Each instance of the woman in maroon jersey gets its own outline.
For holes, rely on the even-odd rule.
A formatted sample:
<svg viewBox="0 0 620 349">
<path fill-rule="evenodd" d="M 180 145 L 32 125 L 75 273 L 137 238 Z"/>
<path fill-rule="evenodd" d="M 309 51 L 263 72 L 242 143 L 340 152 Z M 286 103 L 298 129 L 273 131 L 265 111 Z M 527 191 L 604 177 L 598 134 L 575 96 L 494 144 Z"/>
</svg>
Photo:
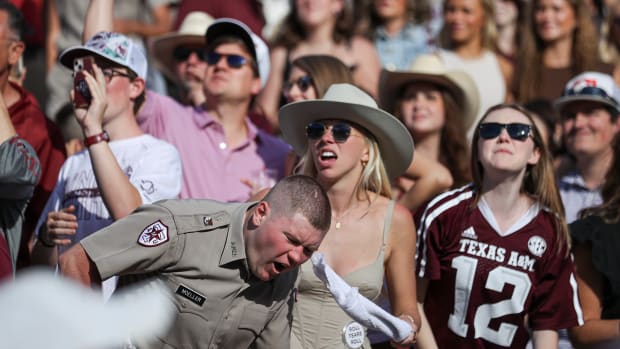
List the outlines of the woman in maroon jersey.
<svg viewBox="0 0 620 349">
<path fill-rule="evenodd" d="M 529 112 L 517 105 L 502 104 L 489 109 L 476 127 L 472 143 L 472 184 L 441 195 L 432 200 L 421 214 L 418 232 L 418 294 L 438 348 L 525 348 L 530 335 L 535 348 L 557 348 L 558 338 L 556 330 L 582 324 L 581 310 L 578 302 L 573 263 L 570 257 L 570 239 L 565 221 L 563 208 L 555 183 L 550 156 Z M 420 333 L 420 348 L 432 347 L 434 343 L 424 346 L 430 340 Z"/>
</svg>

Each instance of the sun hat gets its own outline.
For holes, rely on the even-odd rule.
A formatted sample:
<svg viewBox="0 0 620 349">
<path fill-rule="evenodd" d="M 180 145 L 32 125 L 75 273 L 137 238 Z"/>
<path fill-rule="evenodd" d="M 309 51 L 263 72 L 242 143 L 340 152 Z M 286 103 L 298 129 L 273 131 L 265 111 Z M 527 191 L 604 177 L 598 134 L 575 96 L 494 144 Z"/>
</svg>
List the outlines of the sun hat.
<svg viewBox="0 0 620 349">
<path fill-rule="evenodd" d="M 215 20 L 211 16 L 204 12 L 198 11 L 193 11 L 186 15 L 177 32 L 165 34 L 154 39 L 152 46 L 152 51 L 155 62 L 158 68 L 172 80 L 178 79 L 172 69 L 174 65 L 174 58 L 172 53 L 176 47 L 183 46 L 205 46 L 205 34 L 208 27 Z"/>
<path fill-rule="evenodd" d="M 85 44 L 68 48 L 62 52 L 59 58 L 61 64 L 69 69 L 73 69 L 73 62 L 75 58 L 91 55 L 107 60 L 120 65 L 132 71 L 138 76 L 146 81 L 147 71 L 147 62 L 145 54 L 141 46 L 136 44 L 128 37 L 119 33 L 102 31 L 97 33 L 90 38 Z"/>
<path fill-rule="evenodd" d="M 241 39 L 249 50 L 251 55 L 258 65 L 259 75 L 263 88 L 266 83 L 269 74 L 270 64 L 269 50 L 266 44 L 259 36 L 252 32 L 248 26 L 242 22 L 231 18 L 221 18 L 214 21 L 208 28 L 205 35 L 207 45 L 221 36 L 233 36 Z"/>
<path fill-rule="evenodd" d="M 332 84 L 321 99 L 294 102 L 283 106 L 279 112 L 279 123 L 283 138 L 290 144 L 298 155 L 303 156 L 308 145 L 305 128 L 311 122 L 319 120 L 333 119 L 349 121 L 364 128 L 377 140 L 383 161 L 390 178 L 395 178 L 404 172 L 410 165 L 414 149 L 414 143 L 408 130 L 396 117 L 378 108 L 373 98 L 355 86 L 346 84 Z"/>
<path fill-rule="evenodd" d="M 403 87 L 411 83 L 426 82 L 441 86 L 446 89 L 454 98 L 463 111 L 465 129 L 469 129 L 476 120 L 479 107 L 479 93 L 474 81 L 469 74 L 462 70 L 448 69 L 437 55 L 429 54 L 425 54 L 417 57 L 408 71 L 393 71 L 383 70 L 381 74 L 379 87 L 380 94 L 379 98 L 382 108 L 391 112 L 395 112 L 397 100 L 401 96 Z"/>
<path fill-rule="evenodd" d="M 157 336 L 165 335 L 175 318 L 175 308 L 168 290 L 161 281 L 152 281 L 124 289 L 105 303 L 101 293 L 44 269 L 31 269 L 18 274 L 14 282 L 8 281 L 0 285 L 0 324 L 0 335 L 4 347 L 15 349 L 45 348 L 50 349 L 78 349 L 91 348 L 96 349 L 120 347 L 131 338 L 133 344 L 145 344 L 151 341 Z"/>
<path fill-rule="evenodd" d="M 562 96 L 554 101 L 554 105 L 557 110 L 561 112 L 569 103 L 577 101 L 589 101 L 598 102 L 613 108 L 618 113 L 620 113 L 620 91 L 612 76 L 598 72 L 593 72 L 585 72 L 574 77 L 567 83 L 563 92 Z"/>
</svg>

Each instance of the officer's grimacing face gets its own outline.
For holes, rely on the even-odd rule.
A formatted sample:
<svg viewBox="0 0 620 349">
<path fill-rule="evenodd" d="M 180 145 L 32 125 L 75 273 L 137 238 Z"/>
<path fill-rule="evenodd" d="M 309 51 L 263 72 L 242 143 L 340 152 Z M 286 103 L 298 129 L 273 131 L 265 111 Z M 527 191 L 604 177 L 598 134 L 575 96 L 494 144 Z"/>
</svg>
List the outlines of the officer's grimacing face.
<svg viewBox="0 0 620 349">
<path fill-rule="evenodd" d="M 302 214 L 297 213 L 291 217 L 270 215 L 261 215 L 258 208 L 252 219 L 257 228 L 250 231 L 246 236 L 246 252 L 249 266 L 252 273 L 261 280 L 265 281 L 270 280 L 285 272 L 292 270 L 309 259 L 313 252 L 317 250 L 325 234 L 312 226 Z M 259 205 L 266 204 L 262 201 Z"/>
</svg>

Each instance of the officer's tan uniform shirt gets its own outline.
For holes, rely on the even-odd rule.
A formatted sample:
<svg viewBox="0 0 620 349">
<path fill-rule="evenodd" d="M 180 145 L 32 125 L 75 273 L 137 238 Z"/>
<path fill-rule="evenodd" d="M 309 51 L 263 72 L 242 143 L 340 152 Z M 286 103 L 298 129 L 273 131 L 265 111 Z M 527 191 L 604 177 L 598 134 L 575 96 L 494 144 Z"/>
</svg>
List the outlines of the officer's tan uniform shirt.
<svg viewBox="0 0 620 349">
<path fill-rule="evenodd" d="M 298 272 L 288 272 L 269 282 L 263 282 L 255 278 L 248 269 L 242 232 L 246 210 L 256 203 L 234 204 L 225 204 L 207 200 L 168 200 L 140 207 L 136 212 L 81 241 L 88 255 L 96 265 L 103 279 L 116 275 L 140 274 L 153 272 L 164 281 L 172 292 L 178 314 L 172 329 L 157 346 L 163 348 L 267 348 L 288 348 L 290 331 L 290 298 Z"/>
</svg>

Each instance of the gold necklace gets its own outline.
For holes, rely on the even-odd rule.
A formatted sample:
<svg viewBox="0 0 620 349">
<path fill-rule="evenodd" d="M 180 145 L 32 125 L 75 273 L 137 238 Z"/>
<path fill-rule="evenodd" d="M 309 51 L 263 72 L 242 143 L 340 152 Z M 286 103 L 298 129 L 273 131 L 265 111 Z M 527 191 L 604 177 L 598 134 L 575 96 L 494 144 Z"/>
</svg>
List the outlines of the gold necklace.
<svg viewBox="0 0 620 349">
<path fill-rule="evenodd" d="M 342 219 L 348 215 L 348 213 L 358 206 L 354 207 L 351 207 L 344 212 L 344 213 L 339 216 L 332 214 L 333 219 L 336 221 L 335 225 L 335 229 L 340 229 L 342 225 L 341 223 Z M 371 202 L 363 213 L 358 219 L 360 219 L 364 217 L 368 212 L 372 204 Z"/>
</svg>

